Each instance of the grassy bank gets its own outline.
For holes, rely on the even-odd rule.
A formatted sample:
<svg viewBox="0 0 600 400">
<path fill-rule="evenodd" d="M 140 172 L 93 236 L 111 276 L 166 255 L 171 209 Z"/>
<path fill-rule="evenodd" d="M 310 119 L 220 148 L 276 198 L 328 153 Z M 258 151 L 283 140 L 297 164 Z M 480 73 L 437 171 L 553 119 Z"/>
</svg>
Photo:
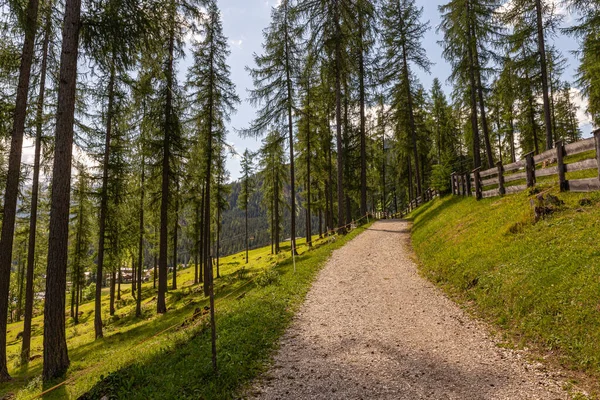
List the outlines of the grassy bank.
<svg viewBox="0 0 600 400">
<path fill-rule="evenodd" d="M 473 198 L 445 197 L 425 205 L 411 215 L 414 221 L 412 242 L 425 276 L 441 286 L 456 299 L 471 306 L 474 311 L 500 328 L 510 343 L 537 348 L 544 355 L 572 369 L 585 372 L 596 378 L 600 375 L 600 194 L 559 193 L 555 185 L 542 188 L 565 202 L 553 214 L 535 223 L 530 201 L 534 198 L 527 193 L 477 201 Z"/>
<path fill-rule="evenodd" d="M 106 315 L 105 339 L 93 341 L 93 303 L 84 304 L 79 325 L 73 325 L 69 318 L 67 333 L 71 366 L 66 377 L 67 382 L 44 397 L 50 399 L 76 398 L 89 392 L 88 398 L 99 398 L 106 394 L 115 398 L 140 399 L 155 398 L 231 398 L 265 368 L 278 339 L 289 323 L 293 314 L 301 303 L 315 275 L 334 250 L 340 247 L 364 230 L 359 228 L 334 242 L 320 241 L 310 250 L 299 241 L 300 256 L 296 257 L 296 273 L 289 255 L 289 244 L 283 246 L 283 255 L 271 256 L 269 247 L 250 251 L 250 263 L 246 265 L 243 253 L 224 258 L 221 262 L 221 278 L 215 281 L 219 363 L 219 373 L 214 375 L 211 365 L 210 332 L 208 328 L 208 312 L 201 312 L 208 303 L 199 286 L 193 284 L 193 268 L 184 269 L 178 277 L 181 287 L 169 293 L 167 314 L 162 316 L 155 314 L 156 300 L 152 283 L 144 284 L 144 318 L 135 318 L 135 304 L 131 295 L 129 285 L 125 285 L 116 317 L 110 318 Z M 14 380 L 0 389 L 0 399 L 7 393 L 13 393 L 20 399 L 32 398 L 62 381 L 43 386 L 40 379 L 41 359 L 37 358 L 25 370 L 15 366 L 11 371 Z M 16 338 L 22 324 L 11 324 L 9 328 L 9 354 L 12 360 L 17 360 L 20 343 Z M 41 353 L 42 318 L 34 319 L 35 334 L 32 346 L 34 356 Z"/>
</svg>

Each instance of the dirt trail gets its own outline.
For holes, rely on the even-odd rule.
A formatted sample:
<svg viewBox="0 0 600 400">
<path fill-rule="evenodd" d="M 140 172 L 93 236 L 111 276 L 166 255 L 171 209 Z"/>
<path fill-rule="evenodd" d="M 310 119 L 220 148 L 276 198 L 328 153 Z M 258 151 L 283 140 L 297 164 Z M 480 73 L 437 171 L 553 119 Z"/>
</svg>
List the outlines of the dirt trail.
<svg viewBox="0 0 600 400">
<path fill-rule="evenodd" d="M 409 238 L 409 223 L 402 221 L 380 221 L 335 253 L 316 280 L 303 306 L 282 340 L 272 368 L 254 388 L 253 395 L 260 399 L 490 399 L 569 399 L 560 382 L 541 365 L 533 365 L 525 361 L 522 354 L 497 347 L 487 334 L 484 325 L 474 321 L 435 287 L 418 275 L 407 246 Z"/>
</svg>

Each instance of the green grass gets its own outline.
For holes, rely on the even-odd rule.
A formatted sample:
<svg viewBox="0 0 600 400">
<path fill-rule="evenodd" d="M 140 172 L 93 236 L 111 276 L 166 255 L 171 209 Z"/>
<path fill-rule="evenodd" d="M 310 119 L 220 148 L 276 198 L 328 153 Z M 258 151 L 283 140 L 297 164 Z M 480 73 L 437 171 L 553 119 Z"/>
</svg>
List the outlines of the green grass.
<svg viewBox="0 0 600 400">
<path fill-rule="evenodd" d="M 414 220 L 412 241 L 424 275 L 445 289 L 450 295 L 499 328 L 511 344 L 535 348 L 543 355 L 571 369 L 585 372 L 597 385 L 600 369 L 600 193 L 579 194 L 575 193 L 559 193 L 555 185 L 539 188 L 549 191 L 564 201 L 565 205 L 552 215 L 535 223 L 528 192 L 478 201 L 473 198 L 446 197 L 427 204 L 415 211 L 411 216 Z M 580 201 L 585 198 L 591 200 L 591 205 L 581 206 Z"/>
<path fill-rule="evenodd" d="M 218 360 L 219 372 L 216 376 L 211 367 L 210 332 L 207 315 L 195 320 L 190 318 L 198 308 L 202 308 L 208 304 L 199 287 L 193 285 L 193 268 L 185 269 L 178 274 L 180 289 L 169 292 L 167 302 L 169 309 L 166 315 L 157 315 L 155 293 L 151 283 L 144 284 L 143 318 L 135 318 L 135 303 L 130 293 L 130 285 L 126 285 L 115 319 L 104 315 L 105 327 L 105 338 L 94 342 L 93 319 L 93 301 L 79 308 L 84 313 L 76 327 L 68 317 L 67 335 L 71 365 L 66 376 L 67 383 L 43 397 L 49 399 L 77 398 L 89 392 L 89 398 L 98 398 L 105 394 L 119 398 L 136 399 L 231 398 L 267 367 L 272 352 L 294 313 L 302 302 L 316 274 L 332 252 L 366 229 L 361 227 L 332 243 L 316 240 L 314 248 L 310 250 L 299 239 L 300 254 L 296 259 L 296 273 L 291 259 L 289 243 L 283 245 L 280 256 L 270 256 L 270 247 L 250 251 L 250 263 L 246 265 L 243 252 L 221 259 L 221 278 L 215 281 Z M 27 369 L 18 367 L 17 362 L 21 344 L 15 337 L 22 329 L 22 322 L 9 325 L 8 351 L 13 381 L 0 387 L 0 398 L 9 393 L 15 394 L 17 399 L 29 399 L 60 382 L 41 383 L 41 357 L 32 361 Z M 37 316 L 33 322 L 32 356 L 42 353 L 42 318 Z M 109 299 L 105 296 L 103 307 L 107 309 Z"/>
</svg>

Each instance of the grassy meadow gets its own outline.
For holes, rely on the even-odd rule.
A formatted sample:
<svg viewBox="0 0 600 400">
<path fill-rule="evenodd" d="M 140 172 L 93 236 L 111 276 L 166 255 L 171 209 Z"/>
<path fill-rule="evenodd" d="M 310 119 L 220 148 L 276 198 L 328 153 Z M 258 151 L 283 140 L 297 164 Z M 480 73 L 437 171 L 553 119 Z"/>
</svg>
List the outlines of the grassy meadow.
<svg viewBox="0 0 600 400">
<path fill-rule="evenodd" d="M 59 385 L 42 397 L 48 399 L 100 398 L 107 394 L 111 398 L 144 399 L 179 399 L 192 398 L 229 399 L 244 390 L 248 383 L 265 369 L 278 340 L 307 293 L 313 279 L 333 251 L 365 230 L 360 227 L 334 241 L 315 239 L 313 248 L 309 250 L 303 240 L 298 240 L 299 251 L 294 272 L 289 243 L 282 244 L 282 253 L 277 256 L 271 255 L 269 247 L 250 251 L 250 263 L 245 265 L 245 252 L 221 258 L 221 278 L 215 280 L 218 368 L 217 375 L 212 371 L 209 314 L 205 308 L 209 300 L 203 296 L 201 285 L 193 285 L 194 269 L 190 267 L 178 273 L 178 290 L 169 291 L 167 299 L 168 311 L 165 315 L 156 315 L 156 292 L 151 281 L 143 285 L 143 318 L 135 318 L 135 301 L 132 296 L 130 283 L 122 285 L 122 297 L 114 317 L 108 316 L 108 290 L 103 299 L 104 338 L 94 341 L 93 300 L 80 306 L 80 324 L 74 325 L 71 318 L 67 317 L 67 336 L 71 365 L 64 380 L 43 384 L 41 380 L 43 319 L 40 315 L 33 320 L 32 355 L 35 359 L 25 368 L 18 365 L 21 343 L 16 337 L 22 330 L 22 322 L 8 325 L 8 352 L 10 371 L 14 379 L 0 388 L 0 398 L 34 399 L 45 391 Z"/>
<path fill-rule="evenodd" d="M 584 378 L 597 392 L 600 373 L 600 193 L 559 193 L 557 181 L 547 181 L 536 189 L 546 196 L 549 192 L 563 201 L 564 205 L 556 207 L 553 213 L 535 223 L 533 206 L 536 195 L 527 191 L 519 194 L 485 199 L 481 201 L 469 198 L 447 196 L 424 205 L 410 216 L 413 220 L 412 243 L 421 265 L 421 271 L 428 279 L 440 286 L 455 299 L 496 327 L 508 345 L 536 349 L 536 354 L 575 371 L 574 376 Z"/>
</svg>

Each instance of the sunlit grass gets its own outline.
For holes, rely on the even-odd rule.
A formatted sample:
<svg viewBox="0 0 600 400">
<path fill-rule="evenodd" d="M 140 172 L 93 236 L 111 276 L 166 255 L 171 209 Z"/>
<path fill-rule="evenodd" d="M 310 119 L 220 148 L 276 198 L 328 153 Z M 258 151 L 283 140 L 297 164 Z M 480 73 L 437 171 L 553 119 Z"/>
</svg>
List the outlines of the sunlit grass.
<svg viewBox="0 0 600 400">
<path fill-rule="evenodd" d="M 85 393 L 111 372 L 122 370 L 124 375 L 136 370 L 144 371 L 161 370 L 163 376 L 166 360 L 175 352 L 189 352 L 191 359 L 178 353 L 177 360 L 186 359 L 181 371 L 175 365 L 169 376 L 187 376 L 192 387 L 197 374 L 202 374 L 202 391 L 209 390 L 208 398 L 228 398 L 264 368 L 274 346 L 309 287 L 313 277 L 333 249 L 339 247 L 364 229 L 360 228 L 332 243 L 314 238 L 315 247 L 309 252 L 304 240 L 298 239 L 299 253 L 294 274 L 289 243 L 282 244 L 282 254 L 271 256 L 269 247 L 250 251 L 250 264 L 245 264 L 245 252 L 221 259 L 221 278 L 215 282 L 217 320 L 219 337 L 219 353 L 220 375 L 211 379 L 210 345 L 205 316 L 192 321 L 191 316 L 208 305 L 208 299 L 204 297 L 200 285 L 193 285 L 194 273 L 193 266 L 178 272 L 179 290 L 169 291 L 167 299 L 168 311 L 166 315 L 156 315 L 156 292 L 149 281 L 143 285 L 143 318 L 135 318 L 135 301 L 131 295 L 131 284 L 122 284 L 122 300 L 118 303 L 116 317 L 108 317 L 108 291 L 104 295 L 103 304 L 105 326 L 103 339 L 94 341 L 93 301 L 80 306 L 80 324 L 74 325 L 71 318 L 67 318 L 67 335 L 71 365 L 66 377 L 68 383 L 49 394 L 45 398 L 76 398 Z M 40 377 L 42 364 L 42 345 L 43 322 L 41 316 L 33 320 L 32 355 L 34 359 L 26 369 L 17 366 L 21 344 L 16 335 L 22 331 L 22 323 L 9 324 L 8 351 L 10 370 L 14 380 L 0 388 L 0 398 L 7 393 L 15 393 L 19 399 L 32 398 L 53 385 L 48 383 L 43 389 Z M 175 395 L 180 386 L 172 387 L 170 381 L 161 379 L 153 384 L 146 382 L 148 375 L 134 380 L 132 392 L 128 392 L 128 383 L 116 386 L 122 398 L 183 398 Z M 263 332 L 249 342 L 245 335 L 257 335 L 256 329 Z M 227 366 L 231 360 L 236 360 L 232 371 Z M 212 385 L 206 385 L 206 379 L 213 380 Z"/>
<path fill-rule="evenodd" d="M 453 296 L 466 304 L 474 305 L 474 310 L 499 327 L 516 344 L 536 347 L 559 362 L 574 369 L 600 377 L 600 193 L 560 193 L 556 186 L 545 185 L 538 188 L 559 197 L 566 204 L 535 224 L 531 202 L 534 197 L 527 192 L 477 201 L 473 198 L 445 197 L 414 211 L 413 246 L 420 260 L 423 274 L 441 286 Z"/>
</svg>

